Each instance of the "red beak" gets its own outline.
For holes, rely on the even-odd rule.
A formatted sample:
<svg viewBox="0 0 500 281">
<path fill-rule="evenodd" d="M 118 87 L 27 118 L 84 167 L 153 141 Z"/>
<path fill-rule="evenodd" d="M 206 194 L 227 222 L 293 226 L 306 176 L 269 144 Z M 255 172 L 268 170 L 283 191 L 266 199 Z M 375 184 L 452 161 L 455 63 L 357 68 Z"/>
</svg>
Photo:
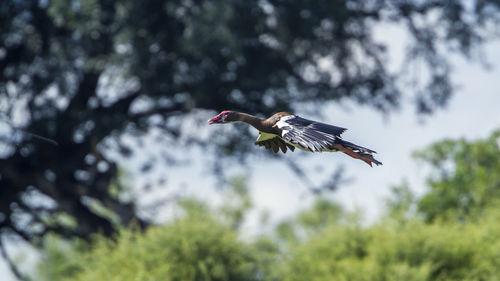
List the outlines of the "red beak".
<svg viewBox="0 0 500 281">
<path fill-rule="evenodd" d="M 220 120 L 219 116 L 216 116 L 212 118 L 213 119 L 208 120 L 208 124 L 211 125 L 211 124 L 215 124 L 219 123 L 219 118 Z"/>
</svg>

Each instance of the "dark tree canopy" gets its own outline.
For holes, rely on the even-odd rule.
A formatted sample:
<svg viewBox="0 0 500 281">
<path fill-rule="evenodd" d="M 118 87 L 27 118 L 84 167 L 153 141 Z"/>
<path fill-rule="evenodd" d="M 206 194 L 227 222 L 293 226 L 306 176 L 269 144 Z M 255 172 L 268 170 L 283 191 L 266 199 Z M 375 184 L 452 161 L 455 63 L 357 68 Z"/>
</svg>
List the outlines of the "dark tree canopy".
<svg viewBox="0 0 500 281">
<path fill-rule="evenodd" d="M 141 134 L 161 124 L 165 135 L 175 139 L 181 129 L 175 120 L 197 109 L 231 109 L 260 114 L 294 109 L 302 102 L 318 103 L 347 99 L 371 106 L 383 112 L 398 108 L 403 97 L 413 98 L 419 112 L 431 112 L 446 104 L 452 91 L 446 54 L 451 49 L 470 58 L 482 42 L 495 34 L 499 3 L 492 0 L 468 2 L 441 0 L 416 1 L 384 0 L 360 1 L 287 1 L 283 0 L 181 1 L 42 0 L 36 1 L 5 0 L 0 2 L 0 170 L 0 233 L 14 233 L 33 243 L 50 231 L 69 237 L 77 236 L 86 238 L 97 231 L 110 235 L 118 224 L 126 224 L 135 219 L 145 224 L 136 214 L 133 202 L 123 200 L 118 194 L 121 187 L 116 181 L 118 172 L 116 161 L 106 153 L 112 148 L 126 155 L 130 151 L 119 138 L 124 134 Z M 374 39 L 374 27 L 381 23 L 401 25 L 411 35 L 405 64 L 420 60 L 429 73 L 418 91 L 407 92 L 400 73 L 388 71 L 386 46 Z M 43 136 L 57 141 L 58 146 L 35 136 Z"/>
</svg>

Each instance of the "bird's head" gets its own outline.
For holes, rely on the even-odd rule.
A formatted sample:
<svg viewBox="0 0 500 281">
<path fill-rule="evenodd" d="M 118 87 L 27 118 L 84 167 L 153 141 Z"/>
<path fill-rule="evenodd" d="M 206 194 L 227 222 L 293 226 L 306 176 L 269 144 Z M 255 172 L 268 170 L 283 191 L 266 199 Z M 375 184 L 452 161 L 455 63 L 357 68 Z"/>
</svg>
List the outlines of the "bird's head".
<svg viewBox="0 0 500 281">
<path fill-rule="evenodd" d="M 208 120 L 208 124 L 220 124 L 232 122 L 237 121 L 237 113 L 233 111 L 229 111 L 225 110 L 227 111 L 223 111 L 216 116 Z"/>
</svg>

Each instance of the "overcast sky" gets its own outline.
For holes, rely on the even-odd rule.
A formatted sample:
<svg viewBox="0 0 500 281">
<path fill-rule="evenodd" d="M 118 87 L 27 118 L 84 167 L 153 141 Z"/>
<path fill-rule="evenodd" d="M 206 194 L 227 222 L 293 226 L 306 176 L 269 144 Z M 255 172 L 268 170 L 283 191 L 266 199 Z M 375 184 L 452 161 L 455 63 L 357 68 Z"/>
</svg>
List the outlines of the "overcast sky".
<svg viewBox="0 0 500 281">
<path fill-rule="evenodd" d="M 341 186 L 339 190 L 328 196 L 340 203 L 348 210 L 362 209 L 367 223 L 372 222 L 385 210 L 384 205 L 385 201 L 391 194 L 391 187 L 406 181 L 418 196 L 425 192 L 425 179 L 429 171 L 421 163 L 417 163 L 411 156 L 412 152 L 424 148 L 430 144 L 448 138 L 464 138 L 471 140 L 487 137 L 494 129 L 500 129 L 500 95 L 498 86 L 500 79 L 500 42 L 496 41 L 486 45 L 485 52 L 490 69 L 476 62 L 471 62 L 458 57 L 452 59 L 453 69 L 452 79 L 457 88 L 448 105 L 431 116 L 424 118 L 415 114 L 415 107 L 408 99 L 401 111 L 385 116 L 367 107 L 361 107 L 349 102 L 329 105 L 324 108 L 324 117 L 321 121 L 349 129 L 343 135 L 344 139 L 378 151 L 376 158 L 383 162 L 383 166 L 371 168 L 363 162 L 349 157 L 341 153 L 318 153 L 302 157 L 296 157 L 309 152 L 297 151 L 283 155 L 295 161 L 300 161 L 310 175 L 311 180 L 318 184 L 341 164 L 345 169 L 346 177 L 353 179 L 349 183 Z M 314 199 L 306 190 L 305 186 L 283 163 L 284 159 L 271 160 L 259 154 L 251 159 L 249 167 L 226 167 L 235 174 L 242 172 L 249 173 L 251 191 L 256 207 L 260 211 L 269 211 L 274 222 L 284 219 L 309 206 Z M 172 191 L 182 190 L 185 195 L 193 195 L 209 201 L 217 201 L 217 191 L 212 187 L 213 179 L 198 171 L 203 169 L 203 161 L 175 171 L 175 176 L 170 176 L 167 186 Z M 389 44 L 392 64 L 402 61 L 404 35 L 396 30 L 386 31 L 391 33 Z M 254 233 L 258 218 L 257 211 L 246 225 L 248 232 Z M 313 116 L 301 115 L 306 118 L 318 118 Z M 153 197 L 162 197 L 156 193 Z"/>
<path fill-rule="evenodd" d="M 344 139 L 378 151 L 376 158 L 383 162 L 383 166 L 371 168 L 361 161 L 355 160 L 341 153 L 322 153 L 307 158 L 308 166 L 314 167 L 314 163 L 326 164 L 327 167 L 335 167 L 339 164 L 344 165 L 347 176 L 354 178 L 353 182 L 345 185 L 332 195 L 333 199 L 339 202 L 349 210 L 360 208 L 364 210 L 365 217 L 368 222 L 375 220 L 384 210 L 385 199 L 391 194 L 391 187 L 406 180 L 417 194 L 423 194 L 425 190 L 425 178 L 430 171 L 410 157 L 413 151 L 424 148 L 431 143 L 448 138 L 464 138 L 471 140 L 487 137 L 494 129 L 500 129 L 500 51 L 500 41 L 486 45 L 486 56 L 493 69 L 487 70 L 481 65 L 458 59 L 453 60 L 454 68 L 453 81 L 458 85 L 458 89 L 447 107 L 428 118 L 415 116 L 413 105 L 406 106 L 401 112 L 385 117 L 371 109 L 345 104 L 332 105 L 327 108 L 324 122 L 348 128 L 343 135 Z M 279 177 L 272 166 L 258 165 L 252 177 L 252 191 L 258 207 L 272 210 L 273 215 L 279 217 L 289 215 L 309 204 L 312 200 L 304 200 L 297 190 L 288 188 L 294 183 L 293 178 L 285 179 Z"/>
</svg>

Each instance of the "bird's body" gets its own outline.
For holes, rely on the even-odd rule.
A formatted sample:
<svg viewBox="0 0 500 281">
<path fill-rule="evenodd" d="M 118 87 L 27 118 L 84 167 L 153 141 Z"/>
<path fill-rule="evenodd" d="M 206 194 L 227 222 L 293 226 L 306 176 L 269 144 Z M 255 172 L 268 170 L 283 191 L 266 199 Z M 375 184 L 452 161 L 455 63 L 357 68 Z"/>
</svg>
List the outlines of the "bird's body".
<svg viewBox="0 0 500 281">
<path fill-rule="evenodd" d="M 232 111 L 224 111 L 208 121 L 209 124 L 226 123 L 238 121 L 244 122 L 251 125 L 259 131 L 259 136 L 254 144 L 273 150 L 276 154 L 280 149 L 284 154 L 289 148 L 292 152 L 296 148 L 307 151 L 316 152 L 330 152 L 341 151 L 352 157 L 363 161 L 372 166 L 372 162 L 380 166 L 382 163 L 373 158 L 375 151 L 343 140 L 340 135 L 347 129 L 339 127 L 306 119 L 291 113 L 285 112 L 279 112 L 266 119 L 263 119 L 244 113 Z"/>
</svg>

